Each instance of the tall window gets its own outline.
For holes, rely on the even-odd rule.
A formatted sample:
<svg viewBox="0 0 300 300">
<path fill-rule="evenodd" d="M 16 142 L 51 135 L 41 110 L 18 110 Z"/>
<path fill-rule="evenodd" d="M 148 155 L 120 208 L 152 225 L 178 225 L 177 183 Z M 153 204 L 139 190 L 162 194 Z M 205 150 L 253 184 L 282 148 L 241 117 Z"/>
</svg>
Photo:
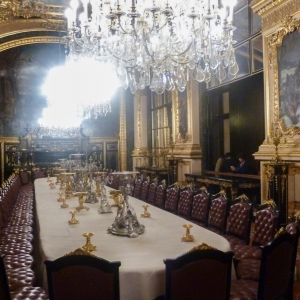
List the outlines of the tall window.
<svg viewBox="0 0 300 300">
<path fill-rule="evenodd" d="M 172 129 L 172 93 L 167 91 L 160 95 L 156 93 L 151 93 L 151 100 L 152 122 L 152 150 L 155 151 L 157 160 L 155 164 L 156 167 L 161 167 L 163 163 L 163 155 L 170 142 Z"/>
</svg>

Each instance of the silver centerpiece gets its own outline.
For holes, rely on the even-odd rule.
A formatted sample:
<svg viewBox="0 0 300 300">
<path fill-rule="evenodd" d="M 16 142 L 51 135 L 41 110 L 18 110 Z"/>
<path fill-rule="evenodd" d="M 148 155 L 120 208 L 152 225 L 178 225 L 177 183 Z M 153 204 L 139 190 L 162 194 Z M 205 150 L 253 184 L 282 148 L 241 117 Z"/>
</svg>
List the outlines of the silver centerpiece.
<svg viewBox="0 0 300 300">
<path fill-rule="evenodd" d="M 99 206 L 98 213 L 104 214 L 102 213 L 112 213 L 112 210 L 110 205 L 107 200 L 105 184 L 107 184 L 106 178 L 103 174 L 98 178 L 95 180 L 99 180 L 100 178 L 100 192 L 99 190 L 100 197 L 100 208 Z"/>
<path fill-rule="evenodd" d="M 122 193 L 122 200 L 119 204 L 117 214 L 114 222 L 108 229 L 108 233 L 115 234 L 113 235 L 127 236 L 131 238 L 136 238 L 140 234 L 144 233 L 145 229 L 145 226 L 139 223 L 135 212 L 133 208 L 128 201 L 128 196 L 132 194 L 133 187 L 130 182 L 138 172 L 114 172 L 113 175 L 119 176 L 120 180 L 120 188 L 119 188 Z"/>
</svg>

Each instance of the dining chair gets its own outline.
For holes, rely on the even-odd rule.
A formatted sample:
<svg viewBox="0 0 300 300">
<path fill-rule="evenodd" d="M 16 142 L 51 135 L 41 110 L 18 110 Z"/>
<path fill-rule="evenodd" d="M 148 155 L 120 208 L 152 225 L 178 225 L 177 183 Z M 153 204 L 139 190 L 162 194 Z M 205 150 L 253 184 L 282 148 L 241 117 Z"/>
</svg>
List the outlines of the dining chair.
<svg viewBox="0 0 300 300">
<path fill-rule="evenodd" d="M 229 211 L 229 215 L 227 221 L 226 235 L 225 237 L 229 242 L 231 246 L 238 244 L 249 244 L 251 224 L 252 214 L 252 203 L 250 203 L 248 198 L 244 193 L 230 203 L 231 205 Z"/>
<path fill-rule="evenodd" d="M 166 195 L 165 206 L 165 210 L 176 214 L 177 212 L 179 197 L 180 191 L 180 187 L 178 183 L 177 182 L 167 188 Z"/>
<path fill-rule="evenodd" d="M 221 190 L 217 197 L 213 199 L 212 199 L 208 217 L 208 229 L 216 233 L 224 235 L 226 231 L 227 209 L 228 205 L 228 201 L 226 195 L 226 193 L 222 190 Z"/>
<path fill-rule="evenodd" d="M 164 209 L 165 205 L 166 195 L 166 189 L 167 189 L 166 185 L 166 181 L 164 180 L 162 180 L 160 184 L 159 186 L 158 184 L 156 191 L 155 200 L 154 204 L 160 208 Z"/>
<path fill-rule="evenodd" d="M 134 197 L 138 199 L 140 199 L 142 190 L 142 187 L 144 180 L 142 176 L 141 176 L 137 178 L 136 177 L 134 189 L 133 196 Z"/>
<path fill-rule="evenodd" d="M 209 213 L 211 195 L 210 194 L 205 186 L 204 186 L 200 188 L 200 193 L 197 194 L 193 196 L 192 208 L 191 213 L 191 218 L 192 222 L 197 224 L 201 226 L 207 227 L 208 219 L 208 211 Z"/>
<path fill-rule="evenodd" d="M 10 294 L 8 282 L 6 271 L 4 263 L 4 259 L 5 255 L 1 254 L 0 257 L 0 299 L 5 300 L 9 300 L 11 299 Z"/>
<path fill-rule="evenodd" d="M 295 247 L 295 238 L 287 232 L 284 232 L 277 237 L 267 245 L 261 247 L 262 250 L 260 267 L 259 272 L 259 280 L 257 281 L 249 279 L 239 279 L 231 281 L 231 286 L 230 299 L 235 300 L 255 300 L 284 299 L 289 300 L 293 299 L 292 295 L 293 291 L 294 271 L 295 266 L 294 263 L 294 258 L 296 255 L 297 247 Z"/>
<path fill-rule="evenodd" d="M 257 209 L 256 213 L 254 227 L 254 233 L 252 239 L 251 244 L 248 245 L 238 244 L 232 246 L 232 250 L 234 253 L 234 260 L 237 261 L 244 259 L 250 259 L 254 258 L 259 260 L 261 257 L 261 250 L 260 246 L 266 245 L 267 244 L 274 239 L 275 234 L 278 227 L 278 219 L 279 213 L 274 205 L 267 204 L 263 204 Z"/>
<path fill-rule="evenodd" d="M 187 188 L 182 190 L 179 195 L 178 207 L 177 212 L 178 215 L 186 219 L 190 219 L 191 218 L 191 214 L 193 199 L 195 192 L 192 186 L 188 186 Z"/>
<path fill-rule="evenodd" d="M 149 186 L 148 197 L 147 201 L 152 204 L 156 203 L 155 202 L 156 194 L 158 184 L 158 180 L 156 177 L 153 182 L 151 182 Z"/>
<path fill-rule="evenodd" d="M 174 259 L 164 259 L 166 276 L 165 297 L 166 300 L 179 300 L 186 299 L 195 300 L 220 299 L 224 300 L 229 299 L 232 263 L 233 252 L 226 252 L 226 253 L 216 249 L 207 249 L 205 250 L 195 250 L 182 255 Z"/>
<path fill-rule="evenodd" d="M 21 268 L 15 268 L 14 272 L 16 275 L 15 281 L 21 281 L 16 283 L 16 289 L 9 285 L 9 280 L 13 279 L 8 277 L 10 276 L 7 266 L 8 262 L 3 260 L 6 260 L 6 256 L 2 254 L 0 256 L 0 300 L 27 300 L 31 299 L 38 300 L 49 300 L 48 296 L 46 292 L 43 288 L 31 286 L 32 285 L 23 284 L 22 275 L 19 270 L 24 270 Z"/>
<path fill-rule="evenodd" d="M 54 260 L 46 260 L 45 263 L 47 275 L 49 298 L 51 300 L 63 300 L 67 299 L 78 300 L 86 299 L 93 300 L 116 300 L 120 298 L 119 283 L 119 268 L 121 264 L 120 262 L 112 262 L 90 255 L 78 255 L 74 254 L 61 257 Z"/>
<path fill-rule="evenodd" d="M 140 200 L 141 198 L 141 200 L 146 202 L 148 200 L 148 196 L 150 184 L 150 177 L 148 176 L 142 184 L 141 193 Z"/>
</svg>

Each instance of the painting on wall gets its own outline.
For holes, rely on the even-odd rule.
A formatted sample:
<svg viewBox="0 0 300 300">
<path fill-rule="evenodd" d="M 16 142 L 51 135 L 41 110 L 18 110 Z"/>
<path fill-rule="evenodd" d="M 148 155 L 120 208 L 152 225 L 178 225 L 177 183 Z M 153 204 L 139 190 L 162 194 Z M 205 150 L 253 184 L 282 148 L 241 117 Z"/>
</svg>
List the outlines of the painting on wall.
<svg viewBox="0 0 300 300">
<path fill-rule="evenodd" d="M 42 116 L 44 108 L 47 108 L 47 101 L 42 92 L 42 87 L 50 69 L 56 67 L 64 62 L 64 46 L 57 44 L 34 44 L 13 48 L 0 53 L 0 136 L 5 137 L 17 137 L 24 136 L 26 132 L 26 128 L 37 128 L 39 125 L 39 120 Z M 82 121 L 83 132 L 86 136 L 107 137 L 118 136 L 119 132 L 119 98 L 117 93 L 111 102 L 112 112 L 103 117 L 97 119 L 87 120 Z M 67 104 L 62 101 L 61 110 L 68 109 Z M 60 121 L 56 119 L 52 122 L 57 125 Z"/>
<path fill-rule="evenodd" d="M 294 126 L 300 126 L 300 54 L 299 50 L 300 46 L 300 34 L 298 30 L 292 31 L 292 33 L 285 35 L 282 41 L 282 45 L 278 49 L 277 57 L 278 59 L 279 101 L 279 118 L 282 119 L 287 127 Z"/>
</svg>

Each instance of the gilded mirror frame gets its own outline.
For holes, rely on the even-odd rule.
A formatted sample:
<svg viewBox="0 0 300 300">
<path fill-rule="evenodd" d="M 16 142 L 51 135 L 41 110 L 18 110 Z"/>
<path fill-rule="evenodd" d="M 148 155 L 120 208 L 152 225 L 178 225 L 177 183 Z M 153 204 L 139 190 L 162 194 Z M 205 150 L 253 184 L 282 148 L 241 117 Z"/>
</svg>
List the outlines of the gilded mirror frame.
<svg viewBox="0 0 300 300">
<path fill-rule="evenodd" d="M 283 100 L 280 96 L 281 89 L 280 84 L 280 79 L 281 71 L 288 72 L 285 70 L 280 70 L 279 68 L 282 64 L 279 60 L 278 55 L 284 42 L 284 38 L 291 34 L 295 33 L 297 30 L 300 34 L 300 19 L 296 19 L 290 16 L 288 16 L 283 20 L 281 28 L 273 34 L 268 38 L 268 43 L 269 63 L 270 67 L 273 71 L 273 110 L 273 119 L 275 123 L 279 123 L 281 127 L 282 131 L 284 135 L 292 137 L 295 135 L 300 134 L 300 127 L 293 124 L 287 124 L 281 116 L 281 112 L 282 108 L 281 105 Z M 300 64 L 300 58 L 299 60 L 299 66 Z M 299 101 L 300 104 L 300 98 Z"/>
</svg>

